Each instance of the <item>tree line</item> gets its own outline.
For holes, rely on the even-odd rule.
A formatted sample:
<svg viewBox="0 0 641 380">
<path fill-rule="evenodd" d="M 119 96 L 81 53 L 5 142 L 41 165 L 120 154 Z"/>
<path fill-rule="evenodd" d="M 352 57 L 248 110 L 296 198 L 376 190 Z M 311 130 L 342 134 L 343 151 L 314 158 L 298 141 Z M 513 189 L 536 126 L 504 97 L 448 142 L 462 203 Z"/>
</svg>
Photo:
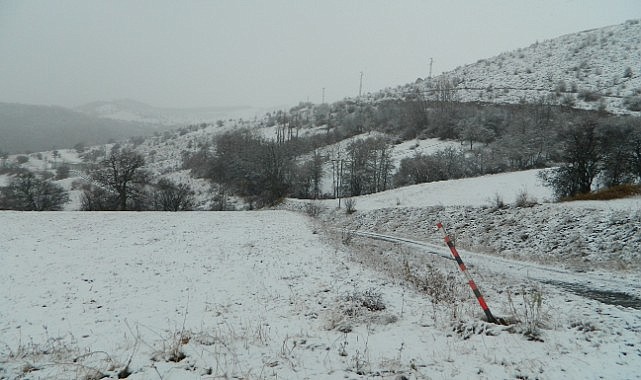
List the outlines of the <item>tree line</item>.
<svg viewBox="0 0 641 380">
<path fill-rule="evenodd" d="M 195 201 L 194 192 L 187 184 L 175 182 L 167 178 L 154 179 L 144 168 L 145 160 L 143 156 L 132 149 L 115 145 L 105 157 L 94 162 L 88 163 L 85 173 L 84 183 L 81 187 L 81 211 L 125 211 L 130 210 L 185 211 L 193 209 Z M 27 211 L 61 211 L 69 200 L 69 193 L 61 186 L 53 182 L 46 172 L 37 173 L 24 169 L 16 169 L 12 174 L 9 184 L 0 188 L 0 209 Z M 62 170 L 68 172 L 68 168 L 61 166 Z"/>
<path fill-rule="evenodd" d="M 237 129 L 200 144 L 199 150 L 183 154 L 183 168 L 191 170 L 192 175 L 212 181 L 213 209 L 227 209 L 226 198 L 231 194 L 243 197 L 252 209 L 273 205 L 285 197 L 311 198 L 356 196 L 413 184 L 534 168 L 552 167 L 540 176 L 560 199 L 587 192 L 594 188 L 641 182 L 641 121 L 639 117 L 614 115 L 593 111 L 581 111 L 553 105 L 543 99 L 533 104 L 505 105 L 457 102 L 454 95 L 445 84 L 437 100 L 426 100 L 418 93 L 410 93 L 403 99 L 381 99 L 368 103 L 346 100 L 329 105 L 302 104 L 290 110 L 267 114 L 262 126 L 277 127 L 276 139 L 267 139 L 251 129 Z M 152 175 L 145 168 L 145 158 L 132 147 L 116 145 L 107 152 L 91 151 L 82 153 L 87 161 L 81 193 L 81 209 L 86 210 L 189 210 L 195 208 L 195 194 L 188 184 Z M 0 189 L 0 208 L 26 210 L 57 210 L 68 200 L 68 194 L 45 175 L 23 171 L 13 175 L 9 185 Z M 460 141 L 460 148 L 449 148 L 429 155 L 419 154 L 394 162 L 391 154 L 394 143 L 411 139 L 428 137 Z M 315 126 L 323 128 L 321 133 L 303 136 L 301 130 Z M 331 177 L 331 192 L 321 185 Z M 342 148 L 329 149 L 333 143 Z"/>
<path fill-rule="evenodd" d="M 251 130 L 245 129 L 228 132 L 218 137 L 213 144 L 185 158 L 185 168 L 191 169 L 194 174 L 220 184 L 234 193 L 245 198 L 249 202 L 250 208 L 270 206 L 275 204 L 285 197 L 311 198 L 332 197 L 331 193 L 323 193 L 321 183 L 326 174 L 325 169 L 331 158 L 323 149 L 315 148 L 324 137 L 320 136 L 303 138 L 295 137 L 283 139 L 268 139 Z M 385 190 L 391 186 L 391 173 L 393 168 L 390 157 L 391 145 L 383 139 L 371 138 L 362 140 L 356 140 L 348 145 L 342 157 L 335 159 L 333 177 L 335 189 L 334 193 L 344 195 L 358 195 Z M 337 160 L 341 162 L 339 172 Z"/>
</svg>

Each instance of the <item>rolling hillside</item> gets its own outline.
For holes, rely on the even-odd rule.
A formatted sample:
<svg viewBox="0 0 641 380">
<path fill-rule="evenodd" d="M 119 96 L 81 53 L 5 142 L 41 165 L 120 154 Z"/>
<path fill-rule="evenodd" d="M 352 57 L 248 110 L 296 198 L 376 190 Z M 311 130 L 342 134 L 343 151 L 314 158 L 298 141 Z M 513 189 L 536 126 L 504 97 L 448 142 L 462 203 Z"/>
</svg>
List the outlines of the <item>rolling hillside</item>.
<svg viewBox="0 0 641 380">
<path fill-rule="evenodd" d="M 11 153 L 37 152 L 54 149 L 71 148 L 77 144 L 94 145 L 106 143 L 111 140 L 118 140 L 134 136 L 149 135 L 153 134 L 159 128 L 150 124 L 118 121 L 93 117 L 61 107 L 0 103 L 0 151 Z"/>
<path fill-rule="evenodd" d="M 553 104 L 563 104 L 582 109 L 601 109 L 618 114 L 639 114 L 641 107 L 641 20 L 631 20 L 622 24 L 565 35 L 545 41 L 534 41 L 530 46 L 477 61 L 430 79 L 419 80 L 415 83 L 384 91 L 376 96 L 392 96 L 420 90 L 429 98 L 436 100 L 444 86 L 452 90 L 450 94 L 454 100 L 466 102 L 484 102 L 505 103 L 536 102 L 542 99 Z"/>
</svg>

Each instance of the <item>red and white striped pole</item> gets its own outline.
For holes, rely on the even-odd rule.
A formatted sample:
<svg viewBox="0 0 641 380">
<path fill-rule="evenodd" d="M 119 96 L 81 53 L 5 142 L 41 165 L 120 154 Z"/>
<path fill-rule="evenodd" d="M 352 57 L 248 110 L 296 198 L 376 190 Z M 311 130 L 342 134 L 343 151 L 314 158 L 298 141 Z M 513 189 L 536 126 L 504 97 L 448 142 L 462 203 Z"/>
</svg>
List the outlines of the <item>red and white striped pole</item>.
<svg viewBox="0 0 641 380">
<path fill-rule="evenodd" d="M 471 288 L 486 316 L 488 322 L 493 323 L 498 323 L 496 319 L 492 314 L 483 297 L 480 291 L 469 273 L 467 269 L 445 229 L 440 221 L 437 225 L 438 229 L 442 231 L 444 236 L 444 239 L 452 254 L 452 255 L 458 264 L 460 269 L 466 277 Z"/>
</svg>

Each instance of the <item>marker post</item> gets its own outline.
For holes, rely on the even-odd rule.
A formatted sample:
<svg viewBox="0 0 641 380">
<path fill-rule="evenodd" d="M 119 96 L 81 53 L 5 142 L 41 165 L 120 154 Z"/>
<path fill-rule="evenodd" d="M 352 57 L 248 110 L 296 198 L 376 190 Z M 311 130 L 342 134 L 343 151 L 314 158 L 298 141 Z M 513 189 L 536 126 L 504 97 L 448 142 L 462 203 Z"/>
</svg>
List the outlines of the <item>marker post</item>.
<svg viewBox="0 0 641 380">
<path fill-rule="evenodd" d="M 438 230 L 441 230 L 444 236 L 444 240 L 447 245 L 450 249 L 452 255 L 458 264 L 459 267 L 465 276 L 471 288 L 486 316 L 488 322 L 498 324 L 498 322 L 492 314 L 483 297 L 480 291 L 471 276 L 467 270 L 467 268 L 463 262 L 454 245 L 441 222 L 437 223 Z"/>
</svg>

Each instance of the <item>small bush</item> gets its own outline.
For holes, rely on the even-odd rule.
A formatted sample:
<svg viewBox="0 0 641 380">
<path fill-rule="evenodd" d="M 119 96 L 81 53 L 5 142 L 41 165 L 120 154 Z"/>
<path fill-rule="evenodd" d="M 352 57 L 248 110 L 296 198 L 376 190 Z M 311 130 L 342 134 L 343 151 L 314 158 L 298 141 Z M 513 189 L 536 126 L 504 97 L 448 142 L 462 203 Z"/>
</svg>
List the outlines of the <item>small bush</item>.
<svg viewBox="0 0 641 380">
<path fill-rule="evenodd" d="M 491 199 L 490 200 L 490 205 L 491 209 L 495 211 L 498 210 L 506 208 L 507 206 L 504 201 L 502 196 L 498 193 L 495 193 L 493 198 Z"/>
<path fill-rule="evenodd" d="M 630 111 L 638 112 L 641 111 L 641 96 L 628 96 L 624 98 L 624 104 L 626 108 Z"/>
<path fill-rule="evenodd" d="M 538 203 L 535 199 L 531 198 L 526 190 L 521 190 L 517 195 L 515 203 L 515 206 L 521 208 L 533 207 L 534 206 Z"/>
<path fill-rule="evenodd" d="M 360 296 L 361 305 L 371 311 L 380 311 L 386 309 L 385 305 L 382 298 L 382 294 L 378 291 L 371 288 L 363 292 Z"/>
<path fill-rule="evenodd" d="M 568 94 L 565 95 L 561 97 L 561 105 L 565 106 L 566 107 L 574 107 L 576 103 L 574 98 L 572 95 Z"/>
<path fill-rule="evenodd" d="M 307 215 L 311 217 L 315 217 L 319 216 L 322 211 L 322 207 L 318 204 L 310 201 L 305 206 L 305 211 Z"/>
<path fill-rule="evenodd" d="M 184 345 L 188 344 L 191 338 L 191 332 L 180 330 L 172 333 L 170 337 L 166 338 L 162 343 L 162 348 L 155 352 L 152 357 L 152 361 L 161 361 L 178 363 L 187 357 L 182 348 Z"/>
<path fill-rule="evenodd" d="M 601 98 L 601 94 L 595 91 L 587 90 L 580 90 L 578 94 L 578 98 L 585 101 L 586 102 L 593 102 L 598 100 Z"/>
<path fill-rule="evenodd" d="M 81 196 L 81 205 L 80 210 L 85 211 L 113 211 L 118 209 L 118 199 L 116 194 L 97 186 L 91 184 L 82 185 L 83 193 Z"/>
<path fill-rule="evenodd" d="M 378 311 L 385 310 L 386 307 L 383 301 L 381 292 L 378 291 L 372 288 L 371 288 L 363 292 L 355 291 L 350 295 L 345 296 L 345 301 L 347 301 L 354 305 L 354 307 L 362 307 L 370 311 Z M 345 311 L 349 314 L 350 313 L 355 313 L 355 311 L 349 309 Z"/>
<path fill-rule="evenodd" d="M 511 306 L 514 320 L 518 322 L 512 329 L 517 332 L 521 333 L 531 340 L 536 341 L 542 341 L 540 328 L 544 327 L 543 298 L 543 294 L 541 288 L 533 288 L 528 290 L 524 289 L 520 291 L 522 298 L 521 308 L 517 309 L 512 295 L 508 290 L 508 301 Z"/>
<path fill-rule="evenodd" d="M 348 215 L 352 214 L 356 212 L 356 200 L 353 198 L 348 198 L 344 200 L 346 212 Z"/>
<path fill-rule="evenodd" d="M 188 211 L 192 209 L 195 203 L 195 193 L 188 184 L 182 183 L 175 183 L 169 179 L 163 178 L 158 181 L 152 194 L 152 202 L 154 210 L 163 211 Z"/>
<path fill-rule="evenodd" d="M 406 261 L 403 268 L 405 281 L 413 285 L 417 290 L 426 294 L 429 296 L 433 304 L 456 304 L 460 298 L 459 289 L 460 291 L 459 282 L 454 273 L 443 273 L 429 264 L 426 271 L 420 271 L 414 268 Z"/>
</svg>

